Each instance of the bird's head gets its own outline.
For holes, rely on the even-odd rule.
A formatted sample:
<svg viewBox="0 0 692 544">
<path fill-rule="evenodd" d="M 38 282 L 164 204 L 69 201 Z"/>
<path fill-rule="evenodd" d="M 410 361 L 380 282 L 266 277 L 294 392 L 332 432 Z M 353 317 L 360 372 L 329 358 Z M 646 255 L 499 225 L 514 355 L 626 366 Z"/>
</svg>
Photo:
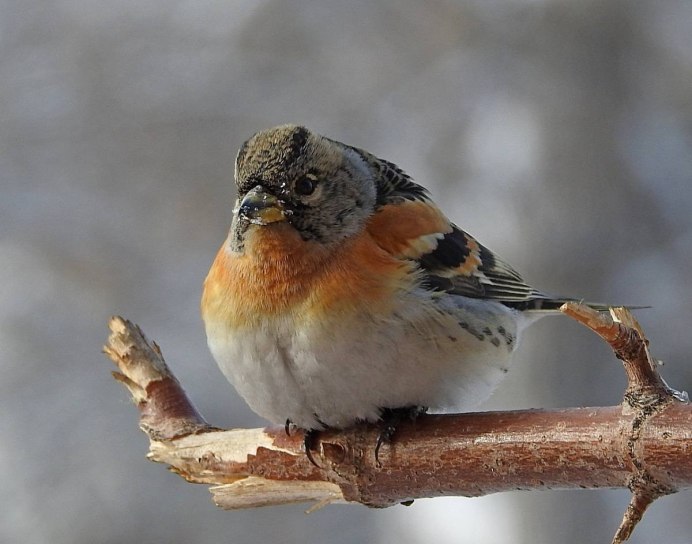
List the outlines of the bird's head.
<svg viewBox="0 0 692 544">
<path fill-rule="evenodd" d="M 315 241 L 324 245 L 333 245 L 361 231 L 367 220 L 374 212 L 377 202 L 376 172 L 363 152 L 314 133 L 303 127 L 294 125 L 283 125 L 254 134 L 240 149 L 236 160 L 235 178 L 238 191 L 238 201 L 234 213 L 233 241 L 237 248 L 242 247 L 243 238 L 252 225 L 262 227 L 279 223 L 289 224 L 305 241 Z"/>
</svg>

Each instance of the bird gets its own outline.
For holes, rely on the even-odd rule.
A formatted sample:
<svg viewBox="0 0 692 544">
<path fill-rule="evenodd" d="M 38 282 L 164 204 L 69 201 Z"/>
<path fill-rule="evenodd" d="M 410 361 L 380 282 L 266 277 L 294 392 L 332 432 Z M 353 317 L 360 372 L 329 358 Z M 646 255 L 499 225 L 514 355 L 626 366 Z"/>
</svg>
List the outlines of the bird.
<svg viewBox="0 0 692 544">
<path fill-rule="evenodd" d="M 507 372 L 524 329 L 543 315 L 558 314 L 561 304 L 578 299 L 551 296 L 530 286 L 512 266 L 449 220 L 432 199 L 429 192 L 397 166 L 362 149 L 319 135 L 300 125 L 289 124 L 259 131 L 241 145 L 234 165 L 237 194 L 230 231 L 215 258 L 204 283 L 201 308 L 209 349 L 223 373 L 254 412 L 275 424 L 293 425 L 306 431 L 306 452 L 315 433 L 325 429 L 343 429 L 361 421 L 384 425 L 379 443 L 390 438 L 402 417 L 414 417 L 429 409 L 471 411 L 487 399 Z M 607 310 L 606 304 L 589 303 L 597 310 Z"/>
</svg>

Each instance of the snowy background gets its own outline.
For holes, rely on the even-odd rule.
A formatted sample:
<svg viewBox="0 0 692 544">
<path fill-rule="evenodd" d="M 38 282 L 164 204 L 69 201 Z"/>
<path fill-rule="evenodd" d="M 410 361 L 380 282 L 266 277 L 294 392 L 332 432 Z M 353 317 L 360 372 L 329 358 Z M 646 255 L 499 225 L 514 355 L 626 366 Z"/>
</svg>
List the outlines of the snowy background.
<svg viewBox="0 0 692 544">
<path fill-rule="evenodd" d="M 517 267 L 531 283 L 545 290 L 609 302 L 653 305 L 639 315 L 668 381 L 679 389 L 691 389 L 692 259 L 692 2 L 681 0 L 639 1 L 497 0 L 455 1 L 179 0 L 0 0 L 0 541 L 9 544 L 190 543 L 460 543 L 609 542 L 629 498 L 624 490 L 516 492 L 475 499 L 435 499 L 376 512 L 357 505 L 332 506 L 306 517 L 303 505 L 224 513 L 212 505 L 206 486 L 193 486 L 145 459 L 147 439 L 137 428 L 137 414 L 101 352 L 108 317 L 116 312 L 139 323 L 162 346 L 164 354 L 202 413 L 218 426 L 262 426 L 222 377 L 207 350 L 198 310 L 201 282 L 229 227 L 233 199 L 232 168 L 237 147 L 255 131 L 285 122 L 296 122 L 397 163 L 430 189 L 451 218 Z M 564 317 L 539 322 L 528 334 L 510 374 L 486 409 L 618 404 L 626 381 L 619 364 L 594 336 Z M 688 491 L 654 503 L 631 542 L 689 543 L 692 532 L 692 495 Z"/>
</svg>

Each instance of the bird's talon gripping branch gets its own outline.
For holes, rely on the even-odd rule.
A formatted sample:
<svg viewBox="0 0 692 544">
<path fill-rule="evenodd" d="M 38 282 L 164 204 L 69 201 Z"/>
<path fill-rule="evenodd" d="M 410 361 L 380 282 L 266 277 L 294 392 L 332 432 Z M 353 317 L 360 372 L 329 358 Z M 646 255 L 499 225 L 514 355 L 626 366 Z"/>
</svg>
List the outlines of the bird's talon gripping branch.
<svg viewBox="0 0 692 544">
<path fill-rule="evenodd" d="M 392 425 L 386 425 L 381 428 L 378 434 L 375 448 L 374 452 L 376 464 L 378 468 L 382 468 L 382 464 L 379 457 L 379 453 L 382 446 L 384 443 L 390 444 L 393 436 L 396 430 L 396 426 Z"/>
<path fill-rule="evenodd" d="M 304 430 L 304 440 L 303 442 L 306 455 L 311 464 L 318 468 L 324 468 L 319 464 L 318 464 L 313 454 L 313 451 L 317 450 L 319 445 L 319 431 L 314 429 Z"/>
<path fill-rule="evenodd" d="M 382 467 L 379 457 L 379 453 L 383 444 L 390 444 L 395 434 L 400 423 L 404 421 L 414 421 L 420 416 L 426 413 L 429 408 L 418 406 L 408 406 L 403 408 L 391 409 L 383 409 L 380 416 L 380 429 L 378 434 L 374 453 L 377 467 Z"/>
</svg>

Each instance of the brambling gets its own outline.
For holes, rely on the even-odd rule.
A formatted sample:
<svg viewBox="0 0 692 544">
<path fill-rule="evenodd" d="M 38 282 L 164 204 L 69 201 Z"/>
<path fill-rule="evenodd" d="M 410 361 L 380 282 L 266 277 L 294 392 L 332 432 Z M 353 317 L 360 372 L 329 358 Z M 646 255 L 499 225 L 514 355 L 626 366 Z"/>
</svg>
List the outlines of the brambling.
<svg viewBox="0 0 692 544">
<path fill-rule="evenodd" d="M 487 398 L 506 373 L 524 327 L 543 315 L 556 312 L 569 299 L 552 297 L 529 286 L 511 266 L 447 219 L 424 189 L 398 167 L 363 150 L 320 136 L 301 126 L 284 125 L 254 134 L 238 151 L 235 173 L 238 195 L 229 236 L 220 249 L 206 279 L 201 306 L 209 346 L 222 371 L 255 412 L 274 423 L 289 421 L 307 431 L 346 427 L 357 421 L 379 422 L 383 416 L 423 408 L 470 410 Z"/>
</svg>

